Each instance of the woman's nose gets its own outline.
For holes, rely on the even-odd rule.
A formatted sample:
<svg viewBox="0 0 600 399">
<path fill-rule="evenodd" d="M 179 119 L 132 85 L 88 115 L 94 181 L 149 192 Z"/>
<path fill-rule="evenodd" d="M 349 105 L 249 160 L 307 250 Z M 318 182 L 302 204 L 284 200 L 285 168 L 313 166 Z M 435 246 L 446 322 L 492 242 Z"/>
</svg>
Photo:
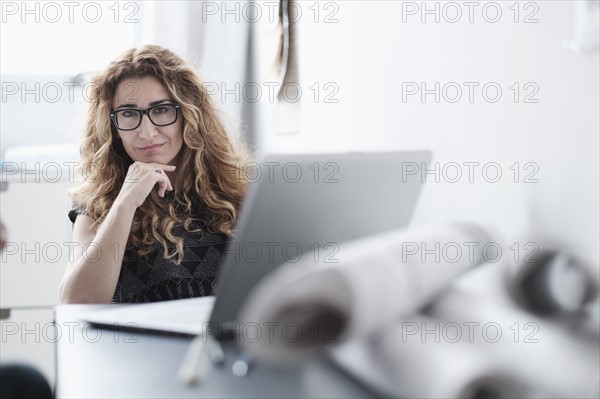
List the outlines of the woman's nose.
<svg viewBox="0 0 600 399">
<path fill-rule="evenodd" d="M 152 137 L 156 135 L 158 133 L 157 128 L 150 120 L 148 115 L 142 115 L 142 120 L 140 126 L 140 133 L 139 133 L 141 137 Z"/>
</svg>

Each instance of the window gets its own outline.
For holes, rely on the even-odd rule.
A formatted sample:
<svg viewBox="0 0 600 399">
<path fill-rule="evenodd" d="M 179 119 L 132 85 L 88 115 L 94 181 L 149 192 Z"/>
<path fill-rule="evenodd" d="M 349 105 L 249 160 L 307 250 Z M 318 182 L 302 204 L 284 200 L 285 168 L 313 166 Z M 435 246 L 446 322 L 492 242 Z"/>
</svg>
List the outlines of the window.
<svg viewBox="0 0 600 399">
<path fill-rule="evenodd" d="M 138 44 L 142 31 L 143 11 L 143 2 L 127 1 L 71 1 L 67 2 L 29 1 L 0 1 L 1 12 L 0 53 L 0 73 L 4 75 L 75 75 L 79 73 L 95 71 L 102 69 L 121 52 Z"/>
</svg>

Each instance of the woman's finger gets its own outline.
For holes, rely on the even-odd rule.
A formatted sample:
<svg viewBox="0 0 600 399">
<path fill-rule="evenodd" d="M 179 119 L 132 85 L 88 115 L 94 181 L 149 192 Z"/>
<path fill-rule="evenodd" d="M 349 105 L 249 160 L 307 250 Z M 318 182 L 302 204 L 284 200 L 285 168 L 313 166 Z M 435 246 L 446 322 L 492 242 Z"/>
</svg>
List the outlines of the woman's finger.
<svg viewBox="0 0 600 399">
<path fill-rule="evenodd" d="M 176 167 L 177 166 L 164 164 L 154 163 L 148 163 L 149 166 L 162 169 L 162 170 L 167 172 L 171 172 L 175 171 Z"/>
<path fill-rule="evenodd" d="M 167 190 L 172 191 L 173 191 L 172 183 L 171 182 L 167 175 L 166 177 L 165 171 L 170 172 L 174 171 L 176 168 L 175 166 L 171 165 L 160 164 L 156 163 L 151 163 L 153 164 L 147 164 L 154 167 L 154 171 L 157 173 L 162 173 L 167 179 L 168 185 Z"/>
<path fill-rule="evenodd" d="M 157 184 L 158 182 L 158 193 L 160 197 L 164 197 L 166 191 L 170 189 L 171 188 L 171 184 L 169 179 L 164 172 L 156 168 L 155 173 L 157 174 L 156 179 Z"/>
</svg>

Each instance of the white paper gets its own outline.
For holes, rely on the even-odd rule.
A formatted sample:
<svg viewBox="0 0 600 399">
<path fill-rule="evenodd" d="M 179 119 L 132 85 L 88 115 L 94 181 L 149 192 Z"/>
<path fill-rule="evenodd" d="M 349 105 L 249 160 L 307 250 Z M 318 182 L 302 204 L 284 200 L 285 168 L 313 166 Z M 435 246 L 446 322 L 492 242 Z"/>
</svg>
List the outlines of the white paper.
<svg viewBox="0 0 600 399">
<path fill-rule="evenodd" d="M 319 353 L 324 347 L 368 334 L 394 318 L 414 312 L 430 300 L 459 275 L 484 261 L 481 249 L 488 243 L 500 244 L 481 228 L 468 225 L 445 225 L 394 231 L 351 242 L 340 244 L 336 257 L 337 263 L 327 263 L 321 258 L 318 263 L 308 256 L 297 263 L 284 264 L 256 286 L 239 314 L 242 327 L 241 344 L 259 359 L 274 363 L 289 363 Z M 462 254 L 457 256 L 458 252 L 456 248 L 462 248 Z M 245 333 L 252 330 L 252 335 Z"/>
</svg>

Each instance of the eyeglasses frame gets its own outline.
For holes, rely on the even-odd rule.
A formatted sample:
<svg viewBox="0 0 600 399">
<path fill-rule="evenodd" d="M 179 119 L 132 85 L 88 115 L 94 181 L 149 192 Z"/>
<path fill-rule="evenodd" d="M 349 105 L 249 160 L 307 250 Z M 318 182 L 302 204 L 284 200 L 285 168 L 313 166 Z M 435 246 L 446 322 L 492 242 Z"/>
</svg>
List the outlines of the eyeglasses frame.
<svg viewBox="0 0 600 399">
<path fill-rule="evenodd" d="M 115 128 L 121 131 L 131 131 L 137 129 L 141 125 L 142 121 L 144 115 L 146 115 L 152 124 L 156 126 L 161 127 L 168 126 L 174 124 L 178 120 L 179 112 L 182 106 L 176 103 L 163 103 L 152 106 L 145 109 L 127 108 L 112 111 L 108 114 Z M 150 116 L 149 112 L 153 109 L 167 105 L 174 106 L 176 112 L 176 116 L 173 122 L 167 124 L 161 125 L 155 123 Z M 116 115 L 118 111 L 138 111 L 141 115 L 138 125 L 133 128 L 127 129 L 123 129 L 118 126 L 116 120 Z"/>
</svg>

